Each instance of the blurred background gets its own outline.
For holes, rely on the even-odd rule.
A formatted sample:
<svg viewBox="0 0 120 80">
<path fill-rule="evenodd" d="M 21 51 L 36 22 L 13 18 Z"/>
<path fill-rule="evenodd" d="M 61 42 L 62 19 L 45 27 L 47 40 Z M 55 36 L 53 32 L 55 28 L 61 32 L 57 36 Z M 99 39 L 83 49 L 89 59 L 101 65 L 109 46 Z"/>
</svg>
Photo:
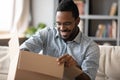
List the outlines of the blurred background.
<svg viewBox="0 0 120 80">
<path fill-rule="evenodd" d="M 8 42 L 10 38 L 10 33 L 16 29 L 17 29 L 20 41 L 20 44 L 37 32 L 37 31 L 46 27 L 54 27 L 56 9 L 61 0 L 0 0 L 1 1 L 0 6 L 1 13 L 0 14 L 0 45 L 8 45 Z M 81 31 L 82 32 L 86 35 L 90 37 L 97 43 L 100 45 L 119 45 L 120 43 L 120 4 L 120 0 L 74 0 L 74 1 L 77 6 L 78 7 L 81 20 L 80 19 L 80 24 L 78 25 Z"/>
</svg>

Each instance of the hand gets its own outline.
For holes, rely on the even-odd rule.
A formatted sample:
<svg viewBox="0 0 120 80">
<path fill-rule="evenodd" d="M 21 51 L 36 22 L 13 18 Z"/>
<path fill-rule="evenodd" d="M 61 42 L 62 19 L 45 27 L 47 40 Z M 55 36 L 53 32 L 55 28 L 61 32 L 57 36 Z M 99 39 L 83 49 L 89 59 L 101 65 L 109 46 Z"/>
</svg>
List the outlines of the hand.
<svg viewBox="0 0 120 80">
<path fill-rule="evenodd" d="M 72 58 L 73 57 L 68 54 L 66 54 L 57 59 L 58 64 L 63 64 L 64 62 L 65 67 L 76 66 L 77 66 L 77 62 Z"/>
</svg>

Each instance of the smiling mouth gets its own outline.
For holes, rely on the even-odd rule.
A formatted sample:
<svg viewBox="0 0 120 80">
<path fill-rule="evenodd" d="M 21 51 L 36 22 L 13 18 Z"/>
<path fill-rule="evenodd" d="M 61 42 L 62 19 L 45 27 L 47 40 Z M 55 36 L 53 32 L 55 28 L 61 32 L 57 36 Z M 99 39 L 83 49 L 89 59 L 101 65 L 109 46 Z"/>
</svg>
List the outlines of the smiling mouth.
<svg viewBox="0 0 120 80">
<path fill-rule="evenodd" d="M 64 38 L 68 38 L 70 33 L 69 31 L 60 31 L 62 37 Z"/>
<path fill-rule="evenodd" d="M 72 30 L 60 30 L 60 32 L 70 32 Z"/>
<path fill-rule="evenodd" d="M 71 31 L 60 31 L 62 35 L 68 35 L 70 32 Z"/>
</svg>

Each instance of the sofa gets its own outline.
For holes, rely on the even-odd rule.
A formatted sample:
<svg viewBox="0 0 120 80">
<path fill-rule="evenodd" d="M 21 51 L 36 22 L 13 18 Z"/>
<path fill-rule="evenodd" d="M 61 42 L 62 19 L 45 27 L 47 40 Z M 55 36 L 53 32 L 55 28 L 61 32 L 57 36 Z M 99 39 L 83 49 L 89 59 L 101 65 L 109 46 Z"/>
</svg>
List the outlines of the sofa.
<svg viewBox="0 0 120 80">
<path fill-rule="evenodd" d="M 120 46 L 99 46 L 100 48 L 100 55 L 99 68 L 97 73 L 96 80 L 120 80 Z"/>
<path fill-rule="evenodd" d="M 10 62 L 9 57 L 8 51 L 9 51 L 8 47 L 6 46 L 0 46 L 0 80 L 7 80 L 7 76 Z"/>
<path fill-rule="evenodd" d="M 99 46 L 100 48 L 100 55 L 99 68 L 96 76 L 96 80 L 120 80 L 120 46 Z M 4 46 L 0 46 L 0 80 L 7 80 L 7 76 L 9 67 L 9 63 L 10 63 L 8 51 L 9 50 L 8 47 Z"/>
</svg>

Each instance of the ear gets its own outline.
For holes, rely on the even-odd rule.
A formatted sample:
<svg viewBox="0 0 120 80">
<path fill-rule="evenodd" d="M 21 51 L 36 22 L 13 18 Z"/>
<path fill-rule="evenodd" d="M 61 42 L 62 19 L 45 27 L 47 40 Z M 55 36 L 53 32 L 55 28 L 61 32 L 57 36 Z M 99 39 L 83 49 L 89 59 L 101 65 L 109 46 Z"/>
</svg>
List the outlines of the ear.
<svg viewBox="0 0 120 80">
<path fill-rule="evenodd" d="M 80 18 L 79 16 L 76 20 L 76 24 L 77 26 L 80 22 Z"/>
</svg>

